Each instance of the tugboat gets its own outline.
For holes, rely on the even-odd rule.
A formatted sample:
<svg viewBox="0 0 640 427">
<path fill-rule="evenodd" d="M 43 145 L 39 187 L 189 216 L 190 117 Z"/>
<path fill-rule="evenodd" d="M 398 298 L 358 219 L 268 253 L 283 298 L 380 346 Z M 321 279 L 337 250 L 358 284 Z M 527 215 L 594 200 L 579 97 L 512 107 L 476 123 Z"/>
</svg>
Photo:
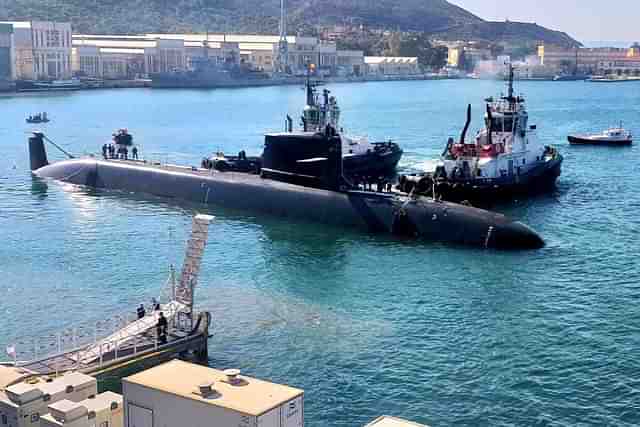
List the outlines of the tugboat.
<svg viewBox="0 0 640 427">
<path fill-rule="evenodd" d="M 631 132 L 628 131 L 622 128 L 622 124 L 620 127 L 608 129 L 598 134 L 580 135 L 569 135 L 568 140 L 571 145 L 599 145 L 622 146 L 627 146 L 632 144 L 633 138 Z"/>
<path fill-rule="evenodd" d="M 514 96 L 514 68 L 509 65 L 508 94 L 496 100 L 492 98 L 487 98 L 485 121 L 485 128 L 480 131 L 473 142 L 468 143 L 465 138 L 471 119 L 471 105 L 468 106 L 467 120 L 458 144 L 450 138 L 435 171 L 417 176 L 402 176 L 399 181 L 400 188 L 404 191 L 414 191 L 450 201 L 487 201 L 493 198 L 507 198 L 517 194 L 536 192 L 552 188 L 561 172 L 562 157 L 555 148 L 541 144 L 536 137 L 536 125 L 528 126 L 528 117 L 523 96 Z"/>
<path fill-rule="evenodd" d="M 30 116 L 26 118 L 26 122 L 32 124 L 47 123 L 50 121 L 48 117 L 46 112 L 41 112 L 43 113 L 38 113 L 34 115 L 30 115 Z"/>
<path fill-rule="evenodd" d="M 369 142 L 367 138 L 355 138 L 346 136 L 339 124 L 340 116 L 340 109 L 334 96 L 330 96 L 330 90 L 324 89 L 322 93 L 323 102 L 319 102 L 319 96 L 316 89 L 319 83 L 314 83 L 307 77 L 305 88 L 306 92 L 306 102 L 301 119 L 302 130 L 293 132 L 293 119 L 287 115 L 284 137 L 291 141 L 296 139 L 300 142 L 306 143 L 315 134 L 325 134 L 327 127 L 339 130 L 343 148 L 343 169 L 346 176 L 355 178 L 359 181 L 375 181 L 382 177 L 394 176 L 398 162 L 402 158 L 403 151 L 398 144 L 391 141 L 381 142 Z M 202 164 L 203 168 L 231 171 L 248 172 L 261 169 L 262 157 L 248 157 L 242 150 L 237 156 L 227 156 L 219 152 L 208 158 L 203 159 Z"/>
<path fill-rule="evenodd" d="M 325 88 L 322 92 L 323 103 L 321 103 L 316 89 L 318 85 L 307 78 L 305 86 L 306 94 L 306 102 L 301 119 L 303 132 L 323 133 L 328 126 L 339 130 L 343 146 L 343 166 L 346 175 L 367 177 L 390 176 L 394 174 L 398 163 L 402 157 L 403 151 L 398 144 L 391 141 L 370 143 L 367 137 L 356 138 L 347 136 L 339 123 L 340 119 L 340 110 L 335 97 L 330 95 L 330 91 Z M 290 121 L 288 119 L 288 131 L 292 132 Z"/>
</svg>

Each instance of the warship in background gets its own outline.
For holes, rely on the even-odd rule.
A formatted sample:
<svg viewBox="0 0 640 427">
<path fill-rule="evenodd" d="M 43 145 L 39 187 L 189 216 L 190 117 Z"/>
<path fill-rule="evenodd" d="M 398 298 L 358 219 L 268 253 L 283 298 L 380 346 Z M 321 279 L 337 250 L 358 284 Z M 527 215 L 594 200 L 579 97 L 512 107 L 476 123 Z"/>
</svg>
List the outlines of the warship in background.
<svg viewBox="0 0 640 427">
<path fill-rule="evenodd" d="M 274 78 L 265 72 L 253 68 L 243 63 L 238 64 L 231 58 L 227 58 L 222 64 L 218 63 L 216 58 L 206 57 L 202 58 L 193 58 L 191 70 L 178 70 L 169 72 L 151 73 L 152 88 L 195 88 L 206 89 L 236 87 L 264 86 L 284 83 L 286 79 Z"/>
</svg>

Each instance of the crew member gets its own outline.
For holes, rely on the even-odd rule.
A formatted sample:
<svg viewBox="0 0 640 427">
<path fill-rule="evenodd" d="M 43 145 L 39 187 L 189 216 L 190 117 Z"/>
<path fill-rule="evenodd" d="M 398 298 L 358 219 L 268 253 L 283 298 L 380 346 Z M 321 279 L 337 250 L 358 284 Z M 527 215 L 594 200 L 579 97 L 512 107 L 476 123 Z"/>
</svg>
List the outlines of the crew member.
<svg viewBox="0 0 640 427">
<path fill-rule="evenodd" d="M 138 159 L 138 150 L 136 146 L 135 145 L 132 149 L 132 158 L 136 160 Z"/>
<path fill-rule="evenodd" d="M 154 311 L 159 311 L 160 309 L 160 305 L 158 301 L 154 298 L 152 298 L 152 306 Z"/>
<path fill-rule="evenodd" d="M 142 319 L 146 315 L 146 311 L 143 304 L 139 304 L 141 305 L 137 308 L 137 315 L 138 319 Z"/>
<path fill-rule="evenodd" d="M 128 150 L 126 146 L 122 148 L 123 152 L 123 159 L 126 160 L 128 159 Z"/>
<path fill-rule="evenodd" d="M 159 315 L 158 322 L 156 326 L 157 333 L 158 339 L 161 344 L 165 344 L 167 341 L 167 332 L 168 324 L 167 320 L 162 312 L 160 312 Z"/>
<path fill-rule="evenodd" d="M 102 154 L 104 159 L 107 159 L 107 154 L 108 148 L 107 144 L 104 144 L 102 147 Z"/>
</svg>

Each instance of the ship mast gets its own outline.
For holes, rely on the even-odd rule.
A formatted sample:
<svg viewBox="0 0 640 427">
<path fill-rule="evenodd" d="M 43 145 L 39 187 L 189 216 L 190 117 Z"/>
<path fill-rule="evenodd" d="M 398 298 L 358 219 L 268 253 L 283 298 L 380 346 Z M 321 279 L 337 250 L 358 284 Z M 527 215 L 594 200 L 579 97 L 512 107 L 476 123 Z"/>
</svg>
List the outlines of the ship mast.
<svg viewBox="0 0 640 427">
<path fill-rule="evenodd" d="M 276 63 L 275 72 L 279 74 L 286 74 L 288 67 L 288 44 L 287 40 L 286 17 L 286 0 L 280 0 L 280 7 L 281 11 L 280 22 L 280 31 L 278 45 L 278 50 L 276 58 Z"/>
<path fill-rule="evenodd" d="M 508 98 L 509 102 L 513 102 L 514 100 L 514 90 L 513 86 L 514 78 L 514 68 L 512 64 L 509 64 L 508 88 Z"/>
</svg>

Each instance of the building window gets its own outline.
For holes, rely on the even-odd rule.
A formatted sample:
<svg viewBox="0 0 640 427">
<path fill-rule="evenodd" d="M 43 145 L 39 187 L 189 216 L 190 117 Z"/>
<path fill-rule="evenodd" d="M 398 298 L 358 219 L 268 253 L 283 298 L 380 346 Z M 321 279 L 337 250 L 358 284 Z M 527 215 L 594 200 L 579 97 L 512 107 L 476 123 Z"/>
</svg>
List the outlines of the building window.
<svg viewBox="0 0 640 427">
<path fill-rule="evenodd" d="M 108 421 L 107 421 L 100 423 L 100 427 L 109 427 L 109 425 Z"/>
</svg>

